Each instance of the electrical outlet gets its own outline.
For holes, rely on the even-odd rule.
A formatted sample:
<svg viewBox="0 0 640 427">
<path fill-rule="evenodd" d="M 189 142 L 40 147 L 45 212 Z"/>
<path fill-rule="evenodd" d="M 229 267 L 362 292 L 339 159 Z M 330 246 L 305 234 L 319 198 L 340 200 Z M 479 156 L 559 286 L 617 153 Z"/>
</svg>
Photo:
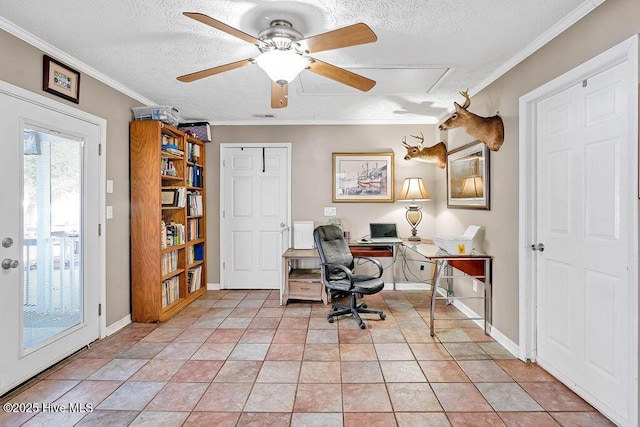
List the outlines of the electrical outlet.
<svg viewBox="0 0 640 427">
<path fill-rule="evenodd" d="M 324 207 L 324 216 L 328 216 L 326 217 L 332 216 L 336 216 L 337 212 L 337 208 L 335 207 Z"/>
<path fill-rule="evenodd" d="M 472 286 L 473 292 L 477 293 L 478 291 L 478 281 L 475 279 L 473 279 Z"/>
<path fill-rule="evenodd" d="M 422 263 L 420 266 L 420 271 L 424 271 L 425 269 L 425 267 Z"/>
</svg>

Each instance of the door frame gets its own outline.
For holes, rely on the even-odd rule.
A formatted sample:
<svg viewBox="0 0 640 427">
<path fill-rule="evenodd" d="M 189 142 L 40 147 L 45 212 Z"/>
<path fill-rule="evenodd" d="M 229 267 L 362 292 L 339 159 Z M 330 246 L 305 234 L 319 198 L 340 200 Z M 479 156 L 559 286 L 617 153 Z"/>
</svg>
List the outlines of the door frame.
<svg viewBox="0 0 640 427">
<path fill-rule="evenodd" d="M 0 92 L 16 99 L 36 105 L 98 126 L 100 135 L 99 143 L 101 147 L 98 162 L 98 182 L 101 186 L 96 190 L 99 206 L 99 223 L 101 227 L 101 232 L 96 241 L 99 258 L 96 262 L 98 263 L 98 301 L 102 309 L 98 319 L 98 332 L 100 338 L 105 338 L 107 334 L 106 317 L 106 197 L 104 184 L 106 180 L 106 139 L 107 120 L 41 95 L 0 80 Z"/>
<path fill-rule="evenodd" d="M 635 35 L 538 88 L 522 96 L 519 101 L 519 250 L 518 258 L 519 278 L 519 356 L 521 360 L 533 361 L 537 360 L 536 269 L 537 258 L 530 248 L 536 242 L 536 151 L 536 107 L 539 102 L 618 64 L 627 63 L 630 72 L 628 89 L 631 97 L 626 133 L 628 140 L 635 141 L 630 148 L 631 155 L 628 160 L 629 176 L 629 188 L 633 190 L 633 199 L 630 204 L 629 221 L 630 236 L 628 252 L 629 258 L 629 312 L 632 320 L 629 330 L 629 342 L 632 350 L 629 356 L 630 377 L 629 404 L 629 421 L 631 426 L 638 418 L 638 326 L 638 245 L 639 241 L 638 214 L 638 145 L 640 144 L 638 103 L 640 95 L 638 68 L 638 35 Z M 580 394 L 570 383 L 565 385 Z M 598 409 L 604 410 L 591 403 Z"/>
<path fill-rule="evenodd" d="M 292 178 L 291 174 L 292 170 L 292 144 L 284 142 L 282 143 L 220 143 L 220 163 L 219 167 L 220 175 L 219 207 L 220 217 L 220 234 L 219 238 L 220 256 L 219 264 L 220 278 L 219 288 L 224 290 L 225 276 L 225 271 L 223 264 L 226 258 L 224 241 L 225 231 L 225 222 L 223 216 L 223 212 L 225 208 L 226 183 L 224 177 L 224 166 L 225 152 L 227 148 L 286 148 L 287 150 L 287 203 L 287 216 L 286 229 L 288 234 L 287 241 L 287 247 L 291 247 L 291 241 L 292 235 L 291 231 L 292 221 L 291 215 L 292 209 Z M 284 272 L 280 271 L 280 283 L 282 284 Z"/>
</svg>

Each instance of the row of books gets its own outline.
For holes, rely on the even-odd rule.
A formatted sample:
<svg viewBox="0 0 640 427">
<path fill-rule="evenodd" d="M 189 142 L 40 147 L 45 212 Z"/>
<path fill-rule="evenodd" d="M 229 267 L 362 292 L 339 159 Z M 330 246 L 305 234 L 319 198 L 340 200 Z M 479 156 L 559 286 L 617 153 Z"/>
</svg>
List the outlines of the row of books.
<svg viewBox="0 0 640 427">
<path fill-rule="evenodd" d="M 163 133 L 161 142 L 162 146 L 169 145 L 175 145 L 177 149 L 179 138 L 175 136 Z"/>
<path fill-rule="evenodd" d="M 179 298 L 179 276 L 175 276 L 162 282 L 162 306 L 164 307 L 171 304 Z"/>
<path fill-rule="evenodd" d="M 162 221 L 161 229 L 162 237 L 161 235 L 162 249 L 169 247 L 177 245 L 185 244 L 185 228 L 184 224 L 177 223 L 170 221 Z"/>
<path fill-rule="evenodd" d="M 198 191 L 189 191 L 187 195 L 187 214 L 190 216 L 199 216 L 203 215 L 203 199 L 201 193 Z"/>
<path fill-rule="evenodd" d="M 173 252 L 163 253 L 162 256 L 161 262 L 162 268 L 162 276 L 166 275 L 170 273 L 178 268 L 178 251 L 171 251 Z"/>
<path fill-rule="evenodd" d="M 196 291 L 200 289 L 201 285 L 202 277 L 202 266 L 200 265 L 188 270 L 187 278 L 188 292 L 191 293 Z"/>
<path fill-rule="evenodd" d="M 198 245 L 191 246 L 187 248 L 187 262 L 188 264 L 192 264 L 197 261 L 203 261 L 204 259 L 204 244 L 196 244 Z"/>
<path fill-rule="evenodd" d="M 200 236 L 200 219 L 195 218 L 193 219 L 188 219 L 187 222 L 187 240 L 190 241 L 198 239 Z"/>
<path fill-rule="evenodd" d="M 187 142 L 187 160 L 190 162 L 197 163 L 200 157 L 200 145 L 192 143 L 193 142 Z"/>
<path fill-rule="evenodd" d="M 177 170 L 175 166 L 174 161 L 170 159 L 162 158 L 161 167 L 161 174 L 165 176 L 177 176 Z"/>
<path fill-rule="evenodd" d="M 186 178 L 187 182 L 187 186 L 198 187 L 202 187 L 203 179 L 203 168 L 200 166 L 187 166 L 187 174 Z"/>
</svg>

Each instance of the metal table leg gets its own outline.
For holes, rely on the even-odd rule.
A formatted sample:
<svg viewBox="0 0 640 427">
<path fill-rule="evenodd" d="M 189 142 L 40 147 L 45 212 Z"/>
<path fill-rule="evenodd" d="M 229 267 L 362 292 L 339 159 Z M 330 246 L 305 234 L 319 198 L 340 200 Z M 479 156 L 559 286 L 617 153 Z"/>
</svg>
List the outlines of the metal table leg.
<svg viewBox="0 0 640 427">
<path fill-rule="evenodd" d="M 439 282 L 444 271 L 447 265 L 447 260 L 442 260 L 438 261 L 435 261 L 436 265 L 436 274 L 432 286 L 432 294 L 430 312 L 430 334 L 432 337 L 435 335 L 434 330 L 434 326 L 435 308 L 437 292 Z"/>
</svg>

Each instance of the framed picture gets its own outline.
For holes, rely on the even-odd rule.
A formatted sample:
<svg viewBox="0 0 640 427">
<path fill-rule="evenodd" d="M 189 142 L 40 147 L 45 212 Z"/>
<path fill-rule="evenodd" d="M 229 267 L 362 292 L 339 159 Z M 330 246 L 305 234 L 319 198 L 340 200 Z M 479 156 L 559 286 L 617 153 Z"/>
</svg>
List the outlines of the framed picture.
<svg viewBox="0 0 640 427">
<path fill-rule="evenodd" d="M 394 202 L 394 152 L 356 153 L 339 153 L 333 153 L 333 173 L 332 198 L 333 202 Z"/>
<path fill-rule="evenodd" d="M 176 189 L 163 189 L 161 192 L 161 205 L 164 206 L 176 206 L 177 204 L 178 190 Z"/>
<path fill-rule="evenodd" d="M 77 71 L 44 54 L 43 86 L 43 90 L 68 100 L 75 103 L 79 103 L 80 77 L 80 73 Z"/>
<path fill-rule="evenodd" d="M 479 141 L 474 142 L 453 150 L 447 153 L 447 208 L 458 208 L 490 210 L 490 150 L 486 145 Z"/>
</svg>

